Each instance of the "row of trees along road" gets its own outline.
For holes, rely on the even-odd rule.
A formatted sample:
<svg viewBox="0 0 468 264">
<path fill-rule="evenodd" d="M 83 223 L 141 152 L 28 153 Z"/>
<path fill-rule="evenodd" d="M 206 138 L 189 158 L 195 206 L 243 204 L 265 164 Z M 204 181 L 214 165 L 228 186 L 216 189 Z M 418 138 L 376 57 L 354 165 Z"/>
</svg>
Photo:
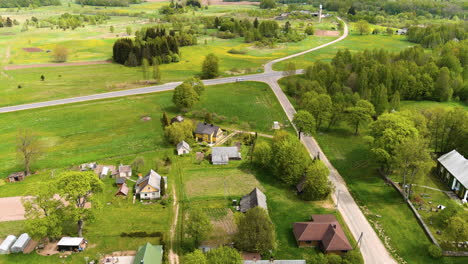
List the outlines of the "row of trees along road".
<svg viewBox="0 0 468 264">
<path fill-rule="evenodd" d="M 272 171 L 277 180 L 291 187 L 300 184 L 304 187 L 301 193 L 300 197 L 305 200 L 320 200 L 326 198 L 331 191 L 331 184 L 328 179 L 329 171 L 322 161 L 318 160 L 311 160 L 306 150 L 297 138 L 284 131 L 278 131 L 275 134 L 271 143 L 262 142 L 255 144 L 253 152 L 253 162 L 260 168 Z"/>
</svg>

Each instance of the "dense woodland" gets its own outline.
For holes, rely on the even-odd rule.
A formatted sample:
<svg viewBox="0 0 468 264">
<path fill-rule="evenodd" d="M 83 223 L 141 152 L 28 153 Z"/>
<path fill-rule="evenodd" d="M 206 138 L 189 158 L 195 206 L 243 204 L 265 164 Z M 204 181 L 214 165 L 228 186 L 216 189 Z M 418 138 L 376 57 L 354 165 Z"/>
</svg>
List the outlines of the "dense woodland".
<svg viewBox="0 0 468 264">
<path fill-rule="evenodd" d="M 408 32 L 407 37 L 409 41 L 421 44 L 424 48 L 434 48 L 442 44 L 444 44 L 452 40 L 457 41 L 461 41 L 467 39 L 468 33 L 468 22 L 461 22 L 459 23 L 453 24 L 431 25 L 426 27 L 422 27 L 414 26 L 409 28 Z"/>
<path fill-rule="evenodd" d="M 303 123 L 295 123 L 299 130 L 311 134 L 320 129 L 331 128 L 342 122 L 347 122 L 357 135 L 364 124 L 371 124 L 371 133 L 374 151 L 386 172 L 390 170 L 394 161 L 395 147 L 406 140 L 413 141 L 417 139 L 425 142 L 420 145 L 428 152 L 444 153 L 456 148 L 463 155 L 468 155 L 468 113 L 463 108 L 456 108 L 452 110 L 430 109 L 421 113 L 399 112 L 400 100 L 427 100 L 446 101 L 451 100 L 468 102 L 467 72 L 468 45 L 466 41 L 451 41 L 437 47 L 431 52 L 424 52 L 423 47 L 417 46 L 395 53 L 390 53 L 383 50 L 366 51 L 353 54 L 346 50 L 338 52 L 331 63 L 318 61 L 306 69 L 305 74 L 301 77 L 287 78 L 284 82 L 286 92 L 297 100 L 299 108 L 308 112 L 313 116 L 308 118 L 310 124 L 316 124 L 313 129 Z"/>
<path fill-rule="evenodd" d="M 23 31 L 25 28 L 25 24 L 27 28 L 27 26 L 31 26 L 39 28 L 45 28 L 49 27 L 52 28 L 56 27 L 64 30 L 71 29 L 75 29 L 79 27 L 83 27 L 86 25 L 93 25 L 104 24 L 111 17 L 104 15 L 100 15 L 90 16 L 81 14 L 79 15 L 74 15 L 67 13 L 65 13 L 59 16 L 51 17 L 44 19 L 39 19 L 35 17 L 31 17 L 31 20 L 27 19 L 23 25 Z"/>
<path fill-rule="evenodd" d="M 197 39 L 194 35 L 180 31 L 178 32 L 172 30 L 168 33 L 165 28 L 157 27 L 151 27 L 149 28 L 145 28 L 135 33 L 135 39 L 127 38 L 118 39 L 114 44 L 113 49 L 113 58 L 114 62 L 127 65 L 128 66 L 137 66 L 142 65 L 145 59 L 150 64 L 158 64 L 176 62 L 180 61 L 180 57 L 179 47 L 188 46 L 197 44 Z"/>
<path fill-rule="evenodd" d="M 61 5 L 61 1 L 59 0 L 0 0 L 0 8 L 10 8 L 23 7 L 36 6 L 36 7 L 40 6 Z"/>
<path fill-rule="evenodd" d="M 202 21 L 206 29 L 218 29 L 219 31 L 216 37 L 225 38 L 244 37 L 244 41 L 248 43 L 255 42 L 259 44 L 270 45 L 270 46 L 276 42 L 295 42 L 303 40 L 306 37 L 294 30 L 289 22 L 286 22 L 284 26 L 281 28 L 277 21 L 271 20 L 264 20 L 260 22 L 257 18 L 253 21 L 246 19 L 238 20 L 234 18 L 212 17 L 203 17 Z"/>
<path fill-rule="evenodd" d="M 468 57 L 468 41 L 451 41 L 427 54 L 420 46 L 409 48 L 398 53 L 392 53 L 382 50 L 367 50 L 363 52 L 352 54 L 347 50 L 337 52 L 331 63 L 319 61 L 308 67 L 305 72 L 305 79 L 300 79 L 287 83 L 287 90 L 290 95 L 302 99 L 307 92 L 325 93 L 331 95 L 347 95 L 351 96 L 356 93 L 359 98 L 367 100 L 373 103 L 378 113 L 395 108 L 392 102 L 402 100 L 428 100 L 447 101 L 452 99 L 464 101 L 468 101 L 468 87 L 466 82 Z"/>
<path fill-rule="evenodd" d="M 312 3 L 316 5 L 323 4 L 325 9 L 331 11 L 340 11 L 344 13 L 348 11 L 351 7 L 348 18 L 355 21 L 378 15 L 397 15 L 403 13 L 414 13 L 418 16 L 438 16 L 448 18 L 455 16 L 463 17 L 464 9 L 464 0 L 437 1 L 417 0 L 401 0 L 397 1 L 389 0 L 362 0 L 358 1 L 346 0 L 312 0 Z"/>
<path fill-rule="evenodd" d="M 143 2 L 140 0 L 76 0 L 74 1 L 78 4 L 96 6 L 127 6 L 130 4 L 138 4 Z"/>
</svg>

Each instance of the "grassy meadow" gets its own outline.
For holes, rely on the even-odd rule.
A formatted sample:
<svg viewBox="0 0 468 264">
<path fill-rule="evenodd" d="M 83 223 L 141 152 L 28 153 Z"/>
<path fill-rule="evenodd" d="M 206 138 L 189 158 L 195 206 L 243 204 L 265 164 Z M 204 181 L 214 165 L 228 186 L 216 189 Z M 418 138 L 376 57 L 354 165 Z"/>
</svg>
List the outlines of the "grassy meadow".
<svg viewBox="0 0 468 264">
<path fill-rule="evenodd" d="M 297 69 L 302 69 L 307 67 L 313 62 L 318 60 L 329 61 L 333 58 L 338 50 L 344 49 L 348 49 L 352 52 L 362 51 L 366 49 L 384 49 L 391 52 L 396 52 L 415 45 L 416 44 L 406 41 L 406 36 L 401 36 L 395 35 L 391 36 L 385 35 L 360 35 L 351 31 L 347 38 L 339 42 L 316 51 L 312 52 L 274 64 L 273 69 L 276 70 L 283 70 L 289 62 L 294 62 Z"/>
<path fill-rule="evenodd" d="M 88 25 L 71 30 L 29 27 L 28 31 L 22 31 L 22 25 L 0 29 L 0 105 L 4 106 L 36 102 L 145 86 L 143 74 L 140 67 L 130 68 L 115 64 L 76 66 L 64 66 L 48 68 L 34 68 L 11 70 L 3 70 L 4 66 L 53 63 L 52 51 L 57 44 L 67 47 L 69 54 L 67 62 L 105 61 L 112 58 L 112 47 L 115 40 L 126 35 L 126 28 L 130 27 L 133 34 L 142 27 L 160 25 L 171 28 L 174 24 L 159 21 L 162 17 L 157 10 L 170 2 L 148 2 L 128 7 L 104 7 L 82 6 L 64 1 L 62 6 L 41 7 L 33 9 L 25 8 L 19 10 L 13 9 L 0 9 L 0 15 L 10 17 L 22 23 L 34 16 L 41 20 L 67 12 L 74 14 L 84 14 L 89 15 L 113 12 L 108 21 L 99 25 Z M 221 39 L 204 33 L 203 26 L 198 25 L 202 32 L 198 36 L 198 45 L 180 48 L 181 62 L 160 65 L 162 82 L 180 81 L 192 76 L 200 74 L 202 63 L 206 55 L 213 53 L 219 57 L 220 77 L 253 73 L 264 71 L 262 65 L 271 60 L 282 57 L 329 42 L 336 37 L 316 36 L 308 36 L 305 40 L 295 43 L 279 43 L 273 48 L 260 48 L 251 43 L 244 43 L 243 38 Z M 188 29 L 194 18 L 206 16 L 228 16 L 254 19 L 248 16 L 247 11 L 259 8 L 253 4 L 235 6 L 211 6 L 207 9 L 181 14 L 181 18 L 187 20 L 184 28 Z M 330 28 L 335 18 L 329 18 L 323 23 L 316 28 Z M 42 52 L 26 52 L 23 48 L 41 48 Z M 243 54 L 229 54 L 230 49 L 241 50 Z M 299 21 L 291 21 L 302 32 L 304 25 L 300 29 Z M 114 32 L 110 33 L 110 26 L 114 26 Z M 44 74 L 45 82 L 39 79 Z M 284 24 L 286 20 L 279 23 Z"/>
</svg>

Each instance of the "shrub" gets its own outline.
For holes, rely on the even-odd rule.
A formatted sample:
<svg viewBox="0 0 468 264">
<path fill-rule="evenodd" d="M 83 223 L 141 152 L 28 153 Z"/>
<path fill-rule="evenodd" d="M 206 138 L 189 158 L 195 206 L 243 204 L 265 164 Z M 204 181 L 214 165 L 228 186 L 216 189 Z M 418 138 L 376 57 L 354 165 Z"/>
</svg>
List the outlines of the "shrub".
<svg viewBox="0 0 468 264">
<path fill-rule="evenodd" d="M 437 259 L 442 257 L 442 249 L 439 247 L 433 244 L 430 244 L 428 248 L 429 254 L 431 257 Z"/>
<path fill-rule="evenodd" d="M 228 51 L 228 53 L 233 54 L 246 54 L 247 52 L 246 50 L 242 50 L 234 49 L 235 48 L 231 49 Z"/>
</svg>

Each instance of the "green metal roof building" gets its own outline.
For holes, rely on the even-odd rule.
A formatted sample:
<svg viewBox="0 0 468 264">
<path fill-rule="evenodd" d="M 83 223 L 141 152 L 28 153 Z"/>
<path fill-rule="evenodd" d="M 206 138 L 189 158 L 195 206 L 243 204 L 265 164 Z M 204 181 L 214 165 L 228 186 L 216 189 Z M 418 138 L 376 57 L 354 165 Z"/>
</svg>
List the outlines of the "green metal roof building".
<svg viewBox="0 0 468 264">
<path fill-rule="evenodd" d="M 139 247 L 138 251 L 136 255 L 133 263 L 136 264 L 160 264 L 162 263 L 163 251 L 163 247 L 160 245 L 153 245 L 149 243 L 147 243 L 143 246 Z"/>
</svg>

